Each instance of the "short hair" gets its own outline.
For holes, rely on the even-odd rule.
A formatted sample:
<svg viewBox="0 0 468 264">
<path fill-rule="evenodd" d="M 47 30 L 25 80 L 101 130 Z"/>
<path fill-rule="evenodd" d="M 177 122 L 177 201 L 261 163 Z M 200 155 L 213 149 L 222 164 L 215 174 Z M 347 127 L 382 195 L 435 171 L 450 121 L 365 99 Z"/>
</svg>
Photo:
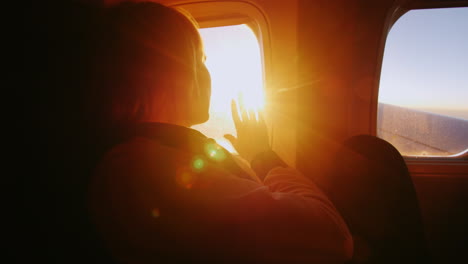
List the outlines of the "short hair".
<svg viewBox="0 0 468 264">
<path fill-rule="evenodd" d="M 95 89 L 101 90 L 101 102 L 97 102 L 102 110 L 103 117 L 108 121 L 120 123 L 130 123 L 145 120 L 150 112 L 156 109 L 163 114 L 182 115 L 187 114 L 187 107 L 192 93 L 196 86 L 189 84 L 196 79 L 197 62 L 203 54 L 203 46 L 196 22 L 184 11 L 169 7 L 153 2 L 125 2 L 105 9 L 101 42 L 95 65 Z"/>
</svg>

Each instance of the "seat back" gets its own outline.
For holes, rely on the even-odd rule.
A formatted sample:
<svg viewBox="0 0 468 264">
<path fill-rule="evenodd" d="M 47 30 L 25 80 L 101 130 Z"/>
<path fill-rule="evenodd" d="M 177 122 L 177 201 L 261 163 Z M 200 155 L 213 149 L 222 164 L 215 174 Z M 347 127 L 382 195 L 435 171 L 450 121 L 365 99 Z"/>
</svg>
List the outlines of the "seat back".
<svg viewBox="0 0 468 264">
<path fill-rule="evenodd" d="M 428 262 L 421 216 L 415 189 L 405 162 L 402 156 L 390 143 L 373 136 L 359 135 L 346 140 L 335 156 L 334 166 L 324 183 L 323 187 L 349 226 L 355 242 L 355 252 L 352 263 L 399 263 Z"/>
</svg>

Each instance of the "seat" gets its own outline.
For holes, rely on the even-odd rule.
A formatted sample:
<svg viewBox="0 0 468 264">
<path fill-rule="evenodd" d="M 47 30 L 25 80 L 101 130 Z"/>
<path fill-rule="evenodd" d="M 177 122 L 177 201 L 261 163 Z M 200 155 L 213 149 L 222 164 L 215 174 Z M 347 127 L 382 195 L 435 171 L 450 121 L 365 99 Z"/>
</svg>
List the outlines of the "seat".
<svg viewBox="0 0 468 264">
<path fill-rule="evenodd" d="M 396 149 L 389 143 L 377 137 L 366 135 L 357 135 L 346 140 L 334 158 L 334 165 L 324 183 L 323 187 L 347 223 L 353 236 L 355 244 L 355 252 L 351 263 L 427 263 L 429 259 L 427 253 L 421 216 L 416 192 L 404 159 Z"/>
</svg>

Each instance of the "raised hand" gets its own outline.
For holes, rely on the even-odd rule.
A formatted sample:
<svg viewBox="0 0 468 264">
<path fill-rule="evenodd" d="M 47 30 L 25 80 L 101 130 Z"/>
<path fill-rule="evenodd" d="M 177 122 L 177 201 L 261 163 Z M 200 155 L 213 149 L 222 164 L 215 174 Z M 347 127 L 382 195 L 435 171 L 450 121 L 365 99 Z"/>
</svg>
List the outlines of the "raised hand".
<svg viewBox="0 0 468 264">
<path fill-rule="evenodd" d="M 237 109 L 237 105 L 233 99 L 231 105 L 232 116 L 237 132 L 237 138 L 232 135 L 224 135 L 225 138 L 230 141 L 241 157 L 250 162 L 257 154 L 271 149 L 270 147 L 267 129 L 265 122 L 261 113 L 258 111 L 258 119 L 257 119 L 254 111 L 247 111 L 241 102 L 240 107 L 241 119 L 239 116 Z"/>
</svg>

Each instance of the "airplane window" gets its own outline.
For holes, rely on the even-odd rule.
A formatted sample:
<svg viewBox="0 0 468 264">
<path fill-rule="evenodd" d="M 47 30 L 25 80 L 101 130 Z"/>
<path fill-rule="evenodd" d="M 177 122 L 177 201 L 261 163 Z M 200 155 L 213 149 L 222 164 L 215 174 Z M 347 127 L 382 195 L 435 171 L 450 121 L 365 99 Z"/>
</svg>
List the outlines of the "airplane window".
<svg viewBox="0 0 468 264">
<path fill-rule="evenodd" d="M 233 148 L 228 141 L 222 137 L 226 134 L 231 134 L 237 136 L 231 115 L 231 99 L 242 102 L 247 109 L 257 111 L 262 109 L 264 105 L 263 82 L 263 69 L 259 44 L 258 40 L 252 30 L 246 24 L 241 25 L 207 28 L 203 28 L 199 30 L 204 42 L 206 57 L 206 63 L 207 67 L 210 72 L 212 81 L 212 90 L 210 110 L 210 119 L 205 123 L 191 127 L 197 129 L 209 137 L 213 138 L 221 145 L 231 152 L 235 152 Z"/>
<path fill-rule="evenodd" d="M 468 8 L 444 8 L 442 9 L 426 9 L 409 11 L 396 22 L 388 35 L 385 48 L 380 83 L 377 128 L 377 135 L 393 144 L 404 156 L 459 156 L 468 153 L 468 12 Z"/>
</svg>

